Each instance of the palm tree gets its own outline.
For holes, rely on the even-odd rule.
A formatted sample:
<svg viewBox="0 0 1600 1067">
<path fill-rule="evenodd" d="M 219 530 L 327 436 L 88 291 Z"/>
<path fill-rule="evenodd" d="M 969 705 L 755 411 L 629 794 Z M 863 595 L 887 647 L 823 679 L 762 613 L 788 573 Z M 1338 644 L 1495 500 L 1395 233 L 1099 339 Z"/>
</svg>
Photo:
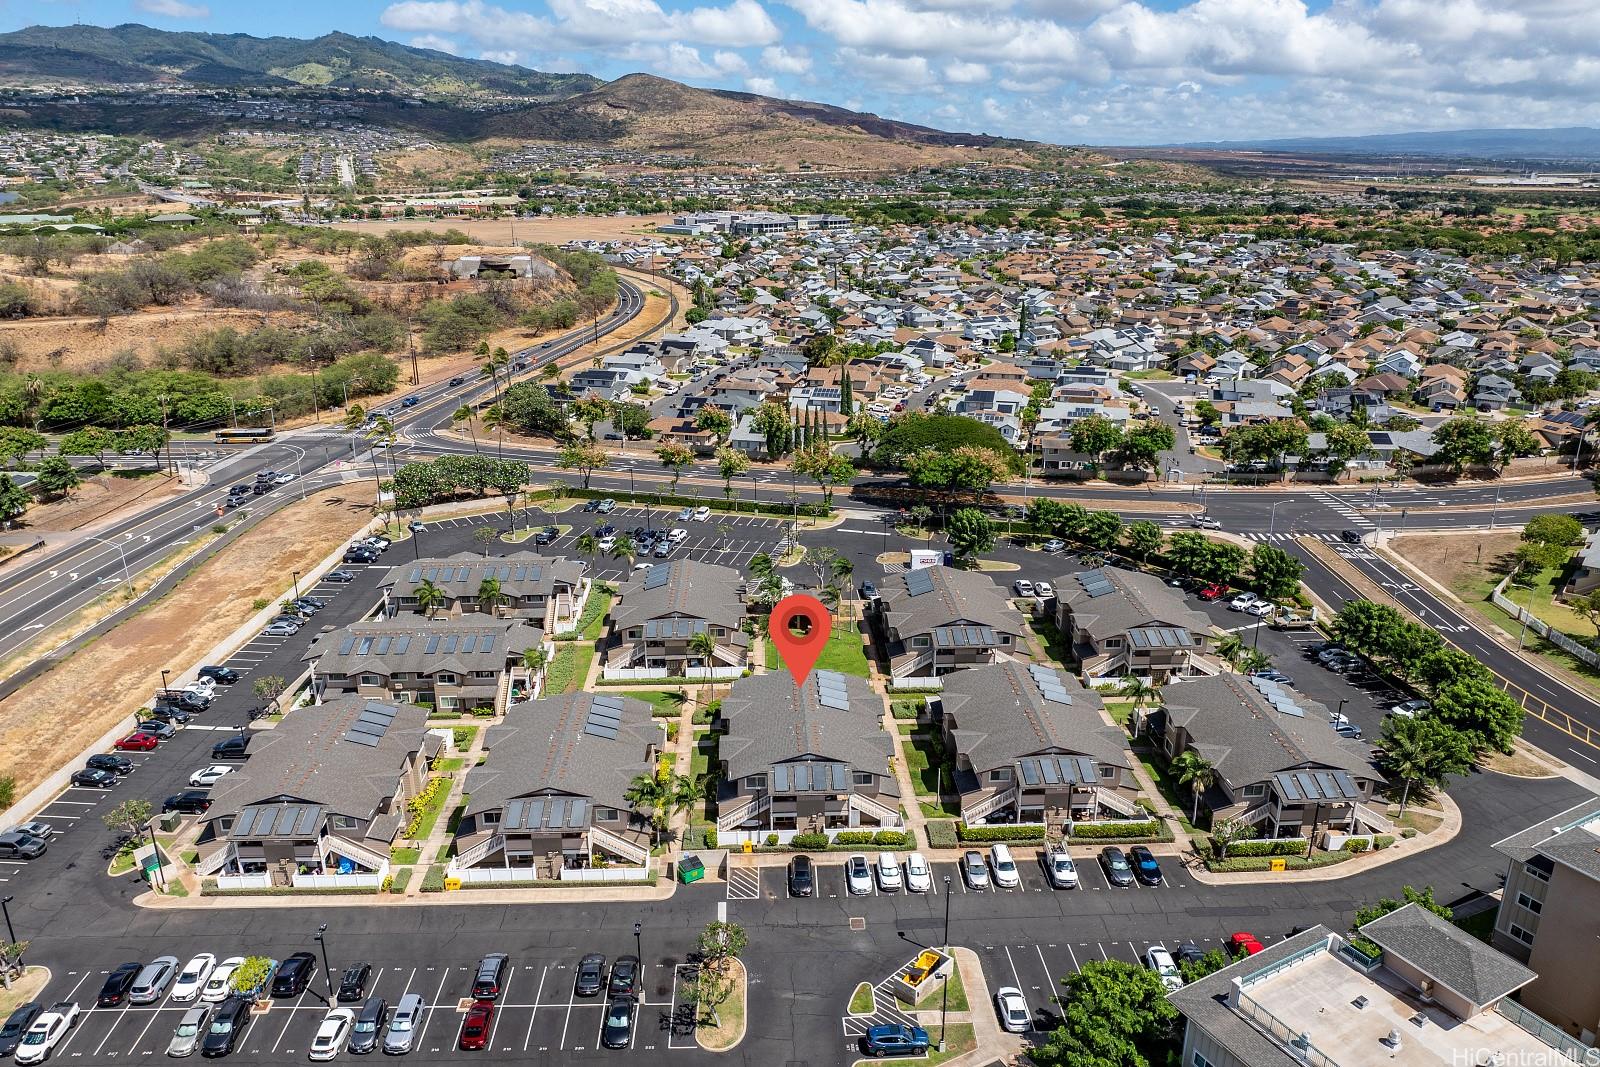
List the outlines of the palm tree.
<svg viewBox="0 0 1600 1067">
<path fill-rule="evenodd" d="M 590 557 L 592 570 L 600 549 L 598 538 L 591 532 L 586 532 L 578 537 L 574 543 L 575 550 L 582 554 Z"/>
<path fill-rule="evenodd" d="M 1144 676 L 1130 673 L 1121 678 L 1119 689 L 1122 695 L 1130 698 L 1133 702 L 1132 717 L 1135 727 L 1133 732 L 1137 735 L 1138 712 L 1145 702 L 1154 698 L 1159 687 L 1154 681 Z"/>
<path fill-rule="evenodd" d="M 1440 785 L 1448 775 L 1465 773 L 1473 764 L 1473 756 L 1469 745 L 1459 732 L 1441 727 L 1439 723 L 1420 716 L 1390 716 L 1382 726 L 1382 766 L 1391 779 L 1398 778 L 1403 784 L 1399 815 L 1404 816 L 1409 800 L 1409 794 L 1414 785 L 1429 788 Z"/>
<path fill-rule="evenodd" d="M 508 597 L 503 593 L 500 581 L 493 577 L 486 577 L 480 582 L 476 596 L 478 606 L 480 611 L 485 611 L 491 615 L 496 614 L 496 608 L 507 601 Z"/>
<path fill-rule="evenodd" d="M 1265 669 L 1270 666 L 1270 659 L 1258 649 L 1254 648 L 1242 649 L 1238 665 L 1238 669 L 1243 673 L 1252 673 Z"/>
<path fill-rule="evenodd" d="M 445 592 L 431 580 L 424 580 L 413 592 L 419 608 L 431 617 L 438 608 L 444 605 L 447 599 Z"/>
<path fill-rule="evenodd" d="M 749 572 L 756 578 L 762 580 L 771 577 L 775 570 L 775 566 L 771 556 L 764 552 L 760 552 L 753 556 L 748 565 Z"/>
<path fill-rule="evenodd" d="M 1190 823 L 1198 821 L 1198 808 L 1202 794 L 1215 783 L 1217 776 L 1216 768 L 1212 763 L 1192 750 L 1186 750 L 1171 762 L 1170 771 L 1174 773 L 1179 784 L 1187 786 L 1192 790 L 1194 805 Z"/>
<path fill-rule="evenodd" d="M 629 535 L 617 536 L 610 554 L 613 559 L 624 560 L 625 571 L 631 571 L 633 562 L 637 555 L 637 545 Z"/>
<path fill-rule="evenodd" d="M 829 563 L 829 570 L 831 578 L 847 590 L 846 599 L 853 599 L 853 563 L 847 558 L 843 556 L 834 556 Z"/>
<path fill-rule="evenodd" d="M 528 674 L 531 694 L 533 680 L 539 677 L 549 663 L 549 654 L 542 645 L 524 650 L 521 659 L 522 666 Z"/>
<path fill-rule="evenodd" d="M 484 360 L 482 364 L 483 371 L 491 376 L 494 382 L 496 393 L 497 404 L 501 398 L 499 372 L 509 364 L 509 355 L 504 348 L 497 347 L 491 352 L 484 354 Z"/>
<path fill-rule="evenodd" d="M 1236 666 L 1244 650 L 1243 640 L 1237 634 L 1227 634 L 1219 642 L 1217 646 L 1217 652 L 1219 656 L 1231 665 Z"/>
<path fill-rule="evenodd" d="M 691 654 L 701 657 L 706 667 L 709 669 L 716 652 L 717 646 L 716 639 L 708 632 L 702 631 L 692 635 L 687 644 L 687 649 Z"/>
<path fill-rule="evenodd" d="M 343 425 L 346 430 L 355 431 L 365 422 L 366 416 L 365 409 L 359 404 L 354 404 L 347 407 L 343 420 Z"/>
<path fill-rule="evenodd" d="M 674 814 L 690 809 L 706 795 L 710 782 L 710 775 L 693 776 L 671 774 L 666 776 L 641 775 L 633 779 L 624 796 L 635 812 L 648 817 L 657 844 Z"/>
<path fill-rule="evenodd" d="M 495 432 L 497 441 L 497 458 L 503 458 L 503 439 L 505 427 L 510 421 L 503 405 L 495 404 L 484 410 L 480 416 L 480 421 L 486 431 Z"/>
<path fill-rule="evenodd" d="M 475 454 L 479 453 L 479 448 L 472 422 L 477 414 L 469 404 L 461 404 L 452 414 L 451 419 L 452 423 L 457 424 L 465 423 L 469 431 Z"/>
</svg>

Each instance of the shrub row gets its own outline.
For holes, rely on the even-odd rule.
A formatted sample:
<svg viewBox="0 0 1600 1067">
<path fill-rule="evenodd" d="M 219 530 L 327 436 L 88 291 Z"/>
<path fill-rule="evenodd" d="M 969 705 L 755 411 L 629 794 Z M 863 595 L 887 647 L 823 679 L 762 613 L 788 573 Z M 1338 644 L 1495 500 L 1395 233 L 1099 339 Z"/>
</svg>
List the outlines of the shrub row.
<svg viewBox="0 0 1600 1067">
<path fill-rule="evenodd" d="M 218 897 L 275 896 L 326 895 L 376 895 L 380 890 L 376 887 L 353 887 L 297 888 L 290 886 L 274 886 L 255 888 L 220 889 L 214 879 L 203 879 L 201 885 L 201 896 Z"/>
<path fill-rule="evenodd" d="M 1261 872 L 1270 870 L 1274 857 L 1234 857 L 1226 859 L 1207 859 L 1207 866 L 1210 871 L 1217 873 Z M 1328 853 L 1317 853 L 1309 859 L 1303 856 L 1279 857 L 1285 860 L 1287 870 L 1299 870 L 1314 869 L 1343 862 L 1352 858 L 1354 853 L 1340 851 Z"/>
<path fill-rule="evenodd" d="M 425 874 L 420 887 L 421 892 L 428 893 L 436 893 L 444 891 L 445 867 L 441 864 L 434 864 L 429 867 Z"/>
<path fill-rule="evenodd" d="M 932 820 L 925 823 L 925 827 L 930 847 L 937 848 L 953 848 L 958 846 L 959 840 L 955 822 L 951 820 Z"/>
<path fill-rule="evenodd" d="M 1228 857 L 1247 857 L 1303 855 L 1307 849 L 1304 839 L 1268 839 L 1266 840 L 1248 840 L 1236 841 L 1228 845 L 1227 852 Z"/>
<path fill-rule="evenodd" d="M 416 838 L 426 815 L 427 808 L 437 798 L 441 798 L 450 789 L 450 779 L 446 777 L 434 777 L 427 784 L 418 794 L 407 801 L 407 810 L 410 816 L 403 835 L 407 838 Z"/>
<path fill-rule="evenodd" d="M 637 688 L 641 685 L 647 685 L 652 687 L 667 686 L 702 685 L 708 684 L 705 680 L 695 680 L 684 677 L 671 677 L 644 679 L 607 679 L 602 677 L 596 679 L 596 684 L 600 686 L 625 687 Z M 748 668 L 743 671 L 740 678 L 749 677 L 753 672 Z M 727 684 L 725 680 L 716 684 Z"/>
<path fill-rule="evenodd" d="M 956 834 L 960 841 L 973 842 L 1043 841 L 1045 837 L 1044 827 L 1040 826 L 990 825 L 970 827 L 963 823 L 957 825 Z"/>
<path fill-rule="evenodd" d="M 1158 820 L 1107 825 L 1076 825 L 1072 828 L 1071 837 L 1078 840 L 1132 840 L 1137 839 L 1170 840 L 1172 835 L 1164 823 Z"/>
<path fill-rule="evenodd" d="M 835 835 L 833 845 L 858 845 L 873 844 L 893 846 L 903 846 L 909 841 L 908 832 L 896 830 L 880 830 L 878 831 L 843 831 Z M 776 844 L 776 834 L 768 837 L 768 844 Z"/>
<path fill-rule="evenodd" d="M 661 507 L 708 506 L 715 512 L 767 514 L 786 518 L 795 512 L 791 505 L 761 501 L 714 499 L 716 498 L 664 493 L 625 492 L 607 489 L 568 487 L 558 495 L 570 497 L 608 499 Z M 819 502 L 801 502 L 798 508 L 798 515 L 809 517 L 827 517 L 832 510 Z M 540 498 L 536 495 L 529 498 L 536 500 Z"/>
<path fill-rule="evenodd" d="M 653 873 L 646 878 L 598 883 L 564 882 L 559 880 L 541 879 L 529 881 L 462 882 L 461 890 L 484 889 L 560 888 L 572 888 L 586 885 L 621 886 L 640 886 L 655 885 L 658 877 Z"/>
<path fill-rule="evenodd" d="M 404 894 L 412 874 L 413 867 L 404 867 L 397 870 L 388 880 L 388 891 L 395 894 Z"/>
</svg>

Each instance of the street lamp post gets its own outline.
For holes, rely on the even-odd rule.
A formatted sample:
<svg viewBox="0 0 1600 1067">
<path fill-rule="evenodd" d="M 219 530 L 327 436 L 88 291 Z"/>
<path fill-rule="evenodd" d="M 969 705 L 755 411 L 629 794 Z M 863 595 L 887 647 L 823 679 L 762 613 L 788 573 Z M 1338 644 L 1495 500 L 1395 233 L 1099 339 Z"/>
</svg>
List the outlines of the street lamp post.
<svg viewBox="0 0 1600 1067">
<path fill-rule="evenodd" d="M 321 950 L 327 996 L 326 1004 L 334 1004 L 334 996 L 331 981 L 331 971 L 329 966 L 325 935 L 328 925 L 324 923 L 319 925 L 314 938 L 318 943 Z"/>
<path fill-rule="evenodd" d="M 943 949 L 947 954 L 951 954 L 949 931 L 949 924 L 951 893 L 951 878 L 948 874 L 943 879 L 945 902 Z M 938 1048 L 941 1053 L 946 1050 L 946 1028 L 949 992 L 949 980 L 948 975 L 943 985 L 943 994 L 941 1010 L 941 1018 Z"/>
<path fill-rule="evenodd" d="M 0 912 L 3 912 L 9 941 L 13 944 L 18 943 L 9 914 L 8 904 L 15 898 L 11 894 L 0 898 Z"/>
<path fill-rule="evenodd" d="M 292 571 L 292 584 L 293 594 L 295 601 L 299 601 L 300 597 L 298 587 L 298 579 L 300 575 L 298 571 Z"/>
<path fill-rule="evenodd" d="M 122 566 L 125 585 L 130 595 L 133 591 L 133 584 L 131 578 L 131 573 L 125 551 L 121 545 L 113 541 L 90 535 L 83 535 L 85 539 L 113 547 L 119 554 Z"/>
<path fill-rule="evenodd" d="M 160 674 L 162 682 L 162 688 L 165 692 L 169 687 L 168 682 L 169 670 L 165 669 L 161 669 Z"/>
<path fill-rule="evenodd" d="M 1271 505 L 1269 512 L 1269 541 L 1275 532 L 1275 516 L 1277 507 L 1288 501 L 1286 500 L 1281 500 Z"/>
<path fill-rule="evenodd" d="M 636 942 L 636 955 L 642 960 L 642 921 L 636 920 L 633 925 L 633 930 Z"/>
</svg>

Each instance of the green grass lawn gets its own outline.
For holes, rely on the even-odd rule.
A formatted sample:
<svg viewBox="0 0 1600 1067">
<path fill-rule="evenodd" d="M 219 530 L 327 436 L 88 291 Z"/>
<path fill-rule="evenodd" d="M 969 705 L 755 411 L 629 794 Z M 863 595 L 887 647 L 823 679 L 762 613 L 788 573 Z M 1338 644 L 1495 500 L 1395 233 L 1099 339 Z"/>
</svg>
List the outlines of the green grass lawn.
<svg viewBox="0 0 1600 1067">
<path fill-rule="evenodd" d="M 929 733 L 906 738 L 903 747 L 908 770 L 919 795 L 936 797 L 940 794 L 941 778 L 947 791 L 954 791 L 950 774 L 947 757 L 940 763 L 934 763 L 939 758 L 934 736 Z"/>
<path fill-rule="evenodd" d="M 415 847 L 392 847 L 390 862 L 396 865 L 406 865 L 418 863 L 421 851 Z"/>
<path fill-rule="evenodd" d="M 1490 943 L 1497 915 L 1497 909 L 1490 909 L 1465 918 L 1454 921 L 1457 926 L 1485 943 Z"/>
<path fill-rule="evenodd" d="M 578 630 L 584 640 L 595 641 L 601 637 L 606 616 L 612 603 L 612 594 L 593 588 L 578 622 Z"/>
<path fill-rule="evenodd" d="M 442 789 L 434 796 L 423 810 L 422 816 L 415 836 L 415 840 L 425 840 L 431 832 L 448 798 L 449 789 Z"/>
<path fill-rule="evenodd" d="M 1156 759 L 1149 753 L 1140 753 L 1139 759 L 1167 801 L 1179 815 L 1180 824 L 1184 831 L 1191 834 L 1200 832 L 1190 821 L 1189 816 L 1193 809 L 1193 798 L 1186 787 L 1180 787 L 1168 777 L 1165 764 Z"/>
<path fill-rule="evenodd" d="M 432 770 L 442 773 L 452 772 L 461 769 L 465 764 L 465 757 L 443 757 L 435 760 L 432 766 Z"/>
<path fill-rule="evenodd" d="M 1045 648 L 1047 655 L 1058 665 L 1064 667 L 1076 666 L 1076 661 L 1053 621 L 1047 618 L 1034 618 L 1030 616 L 1025 619 L 1026 623 L 1039 638 Z"/>
<path fill-rule="evenodd" d="M 583 683 L 594 654 L 595 646 L 588 642 L 568 642 L 560 645 L 555 657 L 547 669 L 545 694 L 556 695 L 577 691 Z"/>
<path fill-rule="evenodd" d="M 720 735 L 713 733 L 706 733 L 696 739 L 691 756 L 690 772 L 692 779 L 711 772 L 717 762 Z M 715 790 L 711 790 L 703 803 L 701 815 L 707 822 L 714 823 Z"/>
<path fill-rule="evenodd" d="M 954 1012 L 970 1010 L 959 965 L 955 965 L 946 984 L 948 988 L 948 1010 Z M 914 1005 L 915 1010 L 939 1010 L 944 1004 L 945 988 L 932 990 Z"/>
<path fill-rule="evenodd" d="M 852 995 L 849 1005 L 849 1011 L 853 1014 L 868 1014 L 874 1012 L 874 997 L 872 988 L 868 983 L 864 982 L 858 985 Z"/>
<path fill-rule="evenodd" d="M 644 701 L 652 706 L 652 716 L 677 718 L 680 714 L 680 708 L 672 699 L 673 691 L 626 691 L 619 695 Z"/>
<path fill-rule="evenodd" d="M 853 625 L 835 627 L 815 664 L 815 669 L 828 670 L 865 677 L 869 677 L 869 666 L 860 634 Z M 765 640 L 765 662 L 768 670 L 777 670 L 784 666 L 781 655 L 770 640 Z"/>
</svg>

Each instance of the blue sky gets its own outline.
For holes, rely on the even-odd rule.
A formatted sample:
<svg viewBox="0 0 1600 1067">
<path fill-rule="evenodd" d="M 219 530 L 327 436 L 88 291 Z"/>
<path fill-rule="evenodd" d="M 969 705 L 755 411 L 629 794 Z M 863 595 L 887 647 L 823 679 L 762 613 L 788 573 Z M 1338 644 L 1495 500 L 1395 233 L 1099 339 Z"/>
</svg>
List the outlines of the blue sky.
<svg viewBox="0 0 1600 1067">
<path fill-rule="evenodd" d="M 238 0 L 0 0 L 0 24 L 9 29 L 37 22 L 143 23 L 164 28 L 312 37 L 335 29 L 549 70 L 584 70 L 606 79 L 640 69 L 697 85 L 817 100 L 952 130 L 1001 134 L 1065 143 L 1120 144 L 1500 126 L 1600 125 L 1600 4 L 1593 0 L 1031 0 L 355 0 L 243 3 Z"/>
</svg>

